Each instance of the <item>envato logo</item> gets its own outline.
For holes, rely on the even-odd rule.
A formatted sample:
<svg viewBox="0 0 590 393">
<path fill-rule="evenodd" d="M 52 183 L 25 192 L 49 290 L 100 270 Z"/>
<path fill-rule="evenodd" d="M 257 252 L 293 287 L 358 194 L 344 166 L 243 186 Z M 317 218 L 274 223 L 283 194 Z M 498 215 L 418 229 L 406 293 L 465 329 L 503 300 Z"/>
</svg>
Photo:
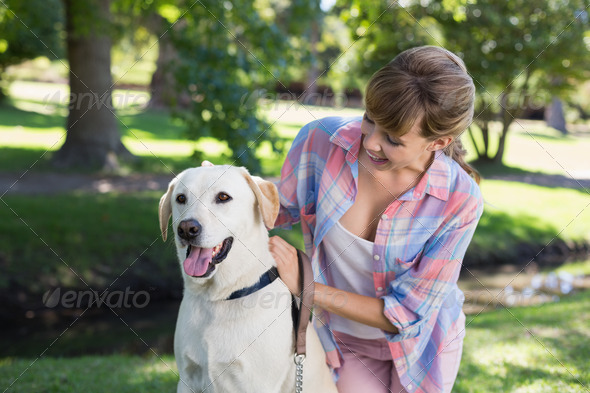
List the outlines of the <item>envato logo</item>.
<svg viewBox="0 0 590 393">
<path fill-rule="evenodd" d="M 267 310 L 270 309 L 283 309 L 293 301 L 293 297 L 290 293 L 285 291 L 286 292 L 265 292 L 258 295 L 252 294 L 241 298 L 242 302 L 241 306 L 247 309 L 252 309 L 259 308 Z M 342 308 L 349 302 L 348 295 L 344 292 L 337 292 L 336 294 L 332 295 L 323 294 L 319 292 L 314 292 L 313 296 L 315 301 L 321 304 L 329 304 L 329 308 Z"/>
<path fill-rule="evenodd" d="M 101 308 L 103 305 L 109 308 L 143 308 L 147 306 L 150 300 L 150 296 L 148 292 L 144 291 L 131 291 L 128 286 L 124 291 L 119 290 L 99 292 L 91 290 L 69 290 L 62 293 L 61 288 L 57 288 L 53 290 L 48 290 L 43 296 L 43 304 L 49 308 L 54 308 L 59 306 L 63 308 Z"/>
<path fill-rule="evenodd" d="M 544 109 L 549 101 L 549 97 L 544 93 L 528 93 L 524 94 L 517 92 L 511 92 L 498 97 L 496 102 L 508 111 L 514 111 L 531 110 L 535 111 Z M 471 104 L 471 97 L 464 92 L 460 91 L 453 91 L 441 97 L 439 102 L 443 110 L 460 111 L 467 109 Z"/>
<path fill-rule="evenodd" d="M 72 93 L 67 94 L 59 90 L 52 94 L 47 94 L 43 99 L 43 103 L 46 105 L 52 104 L 53 105 L 57 104 L 67 106 L 69 110 L 88 110 L 95 109 L 99 110 L 103 107 L 112 111 L 116 108 L 122 108 L 132 106 L 142 109 L 146 107 L 150 98 L 147 92 L 134 91 L 128 90 L 124 91 L 118 90 L 109 95 L 105 94 L 100 95 L 94 92 Z"/>
<path fill-rule="evenodd" d="M 278 109 L 282 101 L 296 101 L 303 105 L 327 106 L 339 109 L 345 108 L 348 103 L 348 98 L 346 94 L 342 93 L 335 93 L 327 89 L 321 92 L 304 93 L 298 97 L 295 93 L 287 92 L 282 93 L 270 92 L 265 89 L 259 89 L 243 95 L 240 101 L 241 105 L 249 109 L 254 109 L 260 103 L 266 106 L 270 106 L 270 109 Z"/>
</svg>

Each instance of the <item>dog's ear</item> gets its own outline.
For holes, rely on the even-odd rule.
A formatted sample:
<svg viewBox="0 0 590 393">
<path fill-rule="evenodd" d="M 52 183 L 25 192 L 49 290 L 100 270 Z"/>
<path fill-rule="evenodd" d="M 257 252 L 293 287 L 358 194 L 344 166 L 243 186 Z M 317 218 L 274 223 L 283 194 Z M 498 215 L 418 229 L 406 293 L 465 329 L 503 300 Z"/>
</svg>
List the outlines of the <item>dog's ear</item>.
<svg viewBox="0 0 590 393">
<path fill-rule="evenodd" d="M 171 199 L 173 190 L 177 182 L 177 178 L 174 178 L 169 184 L 167 192 L 161 197 L 159 204 L 159 223 L 163 240 L 167 241 L 168 223 L 170 218 L 172 214 Z"/>
<path fill-rule="evenodd" d="M 247 172 L 243 174 L 255 195 L 261 212 L 264 224 L 269 230 L 273 228 L 279 212 L 280 206 L 279 196 L 277 188 L 273 183 L 256 176 L 251 176 Z"/>
</svg>

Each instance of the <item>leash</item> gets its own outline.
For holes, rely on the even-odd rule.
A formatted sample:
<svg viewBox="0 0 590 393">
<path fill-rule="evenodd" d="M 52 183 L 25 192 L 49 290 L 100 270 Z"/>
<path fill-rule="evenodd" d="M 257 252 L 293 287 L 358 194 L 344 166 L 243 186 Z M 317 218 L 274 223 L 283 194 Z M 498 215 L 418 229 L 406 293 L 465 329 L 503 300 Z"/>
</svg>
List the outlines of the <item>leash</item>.
<svg viewBox="0 0 590 393">
<path fill-rule="evenodd" d="M 295 393 L 301 393 L 303 389 L 303 365 L 306 358 L 306 331 L 310 319 L 314 293 L 314 279 L 310 261 L 308 257 L 304 252 L 297 250 L 298 261 L 300 276 L 300 282 L 302 290 L 300 294 L 300 305 L 296 322 L 295 333 L 295 344 L 296 348 L 294 360 L 296 366 Z"/>
</svg>

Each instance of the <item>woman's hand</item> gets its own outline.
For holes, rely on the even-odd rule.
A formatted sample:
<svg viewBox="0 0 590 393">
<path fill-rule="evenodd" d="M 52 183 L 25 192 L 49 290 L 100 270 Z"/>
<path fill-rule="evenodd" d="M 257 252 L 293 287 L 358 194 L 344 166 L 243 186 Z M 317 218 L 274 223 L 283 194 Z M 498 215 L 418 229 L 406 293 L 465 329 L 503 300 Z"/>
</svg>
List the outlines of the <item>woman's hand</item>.
<svg viewBox="0 0 590 393">
<path fill-rule="evenodd" d="M 277 264 L 279 275 L 281 279 L 286 285 L 292 294 L 299 297 L 301 291 L 300 284 L 300 277 L 297 253 L 296 249 L 279 236 L 274 236 L 269 239 L 269 248 L 272 255 Z"/>
</svg>

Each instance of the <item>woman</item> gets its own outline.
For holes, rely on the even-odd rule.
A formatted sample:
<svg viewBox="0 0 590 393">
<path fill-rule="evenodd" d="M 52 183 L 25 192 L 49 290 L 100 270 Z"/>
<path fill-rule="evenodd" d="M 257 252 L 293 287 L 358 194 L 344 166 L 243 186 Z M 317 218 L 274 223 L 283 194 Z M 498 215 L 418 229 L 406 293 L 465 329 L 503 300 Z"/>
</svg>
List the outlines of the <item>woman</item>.
<svg viewBox="0 0 590 393">
<path fill-rule="evenodd" d="M 456 285 L 463 257 L 483 210 L 477 174 L 464 160 L 464 151 L 458 138 L 472 121 L 475 88 L 460 58 L 445 49 L 427 46 L 406 50 L 372 76 L 368 84 L 365 96 L 366 111 L 362 119 L 333 117 L 315 121 L 304 127 L 294 141 L 283 167 L 278 187 L 281 199 L 281 212 L 276 224 L 285 228 L 300 221 L 305 241 L 306 253 L 311 256 L 316 282 L 314 298 L 314 323 L 327 353 L 328 362 L 336 371 L 339 392 L 450 392 L 455 381 L 461 357 L 465 317 L 462 311 L 463 295 Z M 294 295 L 300 292 L 296 250 L 279 237 L 272 237 L 269 244 L 282 279 Z"/>
</svg>

